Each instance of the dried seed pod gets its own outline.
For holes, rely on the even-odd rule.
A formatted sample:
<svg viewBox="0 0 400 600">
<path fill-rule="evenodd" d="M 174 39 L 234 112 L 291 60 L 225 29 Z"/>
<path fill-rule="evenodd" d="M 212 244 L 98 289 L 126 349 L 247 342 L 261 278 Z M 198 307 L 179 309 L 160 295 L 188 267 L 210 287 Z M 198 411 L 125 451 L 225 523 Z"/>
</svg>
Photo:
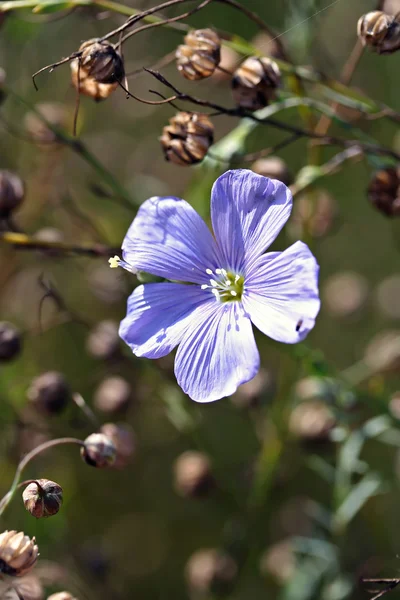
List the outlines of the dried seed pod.
<svg viewBox="0 0 400 600">
<path fill-rule="evenodd" d="M 335 419 L 329 408 L 322 402 L 316 400 L 314 401 L 306 401 L 302 402 L 295 407 L 290 415 L 289 424 L 289 430 L 294 436 L 305 441 L 324 441 L 329 440 L 329 433 L 335 424 Z"/>
<path fill-rule="evenodd" d="M 257 160 L 251 165 L 250 169 L 256 173 L 263 176 L 281 181 L 288 186 L 293 182 L 293 177 L 285 161 L 279 157 L 275 156 L 270 156 L 266 158 L 261 158 Z"/>
<path fill-rule="evenodd" d="M 58 142 L 57 135 L 50 129 L 46 123 L 46 121 L 51 125 L 60 129 L 65 128 L 67 124 L 68 114 L 66 109 L 62 104 L 54 103 L 43 103 L 35 106 L 35 111 L 30 112 L 26 115 L 24 123 L 26 131 L 32 140 L 39 145 L 52 145 Z M 41 119 L 39 115 L 42 115 L 43 119 Z"/>
<path fill-rule="evenodd" d="M 87 350 L 92 357 L 105 360 L 115 357 L 118 353 L 120 345 L 119 346 L 118 324 L 114 321 L 101 321 L 90 331 L 86 344 Z"/>
<path fill-rule="evenodd" d="M 56 414 L 60 412 L 64 409 L 70 398 L 71 392 L 69 385 L 64 377 L 61 373 L 54 371 L 44 373 L 32 380 L 31 384 L 27 392 L 28 399 L 37 409 L 46 414 Z"/>
<path fill-rule="evenodd" d="M 105 379 L 101 382 L 94 395 L 94 404 L 97 410 L 106 413 L 112 413 L 121 412 L 126 409 L 129 404 L 132 397 L 132 391 L 130 383 L 121 377 L 113 376 Z"/>
<path fill-rule="evenodd" d="M 80 58 L 81 68 L 87 76 L 92 78 L 99 83 L 110 84 L 121 81 L 125 74 L 123 62 L 121 57 L 110 42 L 97 39 L 93 39 L 85 42 L 80 46 L 79 51 L 83 53 Z"/>
<path fill-rule="evenodd" d="M 64 591 L 53 594 L 46 599 L 48 600 L 78 600 L 72 594 L 66 591 Z"/>
<path fill-rule="evenodd" d="M 22 532 L 12 531 L 4 531 L 0 536 L 0 570 L 2 574 L 13 576 L 22 576 L 30 571 L 34 565 L 38 557 L 38 547 L 35 542 L 35 538 L 30 538 Z"/>
<path fill-rule="evenodd" d="M 359 20 L 357 26 L 357 34 L 363 45 L 369 47 L 374 51 L 380 54 L 392 53 L 400 48 L 400 25 L 395 16 L 387 14 L 381 11 L 372 11 L 362 16 Z"/>
<path fill-rule="evenodd" d="M 74 86 L 79 92 L 92 98 L 97 101 L 105 99 L 118 87 L 118 83 L 124 78 L 124 67 L 122 58 L 115 49 L 113 45 L 106 41 L 102 41 L 97 39 L 93 39 L 85 42 L 79 47 L 80 57 L 71 61 L 71 68 L 72 82 Z"/>
<path fill-rule="evenodd" d="M 36 518 L 50 517 L 56 514 L 60 509 L 63 499 L 63 492 L 61 486 L 51 480 L 43 479 L 38 479 L 37 482 L 30 483 L 25 489 L 22 495 L 23 500 L 26 510 Z"/>
<path fill-rule="evenodd" d="M 306 234 L 314 238 L 321 238 L 330 233 L 336 222 L 338 214 L 338 206 L 334 197 L 324 190 L 317 190 L 314 195 L 304 194 L 297 198 L 294 204 L 292 216 L 288 229 L 289 235 L 294 239 L 298 239 Z"/>
<path fill-rule="evenodd" d="M 178 494 L 185 497 L 195 498 L 207 496 L 209 492 L 215 488 L 215 480 L 212 474 L 210 461 L 206 455 L 202 453 L 194 451 L 186 451 L 177 458 L 173 466 L 174 476 L 174 486 Z"/>
<path fill-rule="evenodd" d="M 116 451 L 116 458 L 112 465 L 112 467 L 119 469 L 125 468 L 131 461 L 134 455 L 136 446 L 134 434 L 132 429 L 129 425 L 123 424 L 106 423 L 100 429 L 101 433 L 111 440 L 115 447 Z"/>
<path fill-rule="evenodd" d="M 179 46 L 176 52 L 177 67 L 180 72 L 185 78 L 193 81 L 203 79 L 211 76 L 220 62 L 221 56 L 221 42 L 219 36 L 211 29 L 200 29 L 189 32 L 184 38 L 185 44 Z"/>
<path fill-rule="evenodd" d="M 84 444 L 81 449 L 81 456 L 88 465 L 98 468 L 103 468 L 110 467 L 115 461 L 117 452 L 115 446 L 109 437 L 102 433 L 95 433 L 90 435 L 84 440 Z"/>
<path fill-rule="evenodd" d="M 276 89 L 281 85 L 281 77 L 279 67 L 275 62 L 268 58 L 249 57 L 234 72 L 231 84 L 233 96 L 237 106 L 251 111 L 255 111 L 268 105 L 275 97 Z"/>
<path fill-rule="evenodd" d="M 214 127 L 207 114 L 180 112 L 170 119 L 169 124 L 163 128 L 163 133 L 160 140 L 166 160 L 182 166 L 192 165 L 202 161 L 213 141 Z"/>
<path fill-rule="evenodd" d="M 325 306 L 333 317 L 346 319 L 362 316 L 364 310 L 368 302 L 369 296 L 369 287 L 367 279 L 358 273 L 350 271 L 341 271 L 330 276 L 326 281 L 322 290 Z"/>
<path fill-rule="evenodd" d="M 386 317 L 392 319 L 400 319 L 400 275 L 395 274 L 382 280 L 378 286 L 375 293 L 377 306 L 382 314 Z"/>
<path fill-rule="evenodd" d="M 253 379 L 239 386 L 236 392 L 230 398 L 232 403 L 237 407 L 241 409 L 252 409 L 267 404 L 272 400 L 276 393 L 277 386 L 276 379 L 271 371 L 260 369 Z"/>
<path fill-rule="evenodd" d="M 193 554 L 187 562 L 185 570 L 185 576 L 190 590 L 195 594 L 207 596 L 211 594 L 222 594 L 228 592 L 231 588 L 237 574 L 237 565 L 235 561 L 231 556 L 216 549 L 201 549 Z"/>
<path fill-rule="evenodd" d="M 25 576 L 17 579 L 13 581 L 12 588 L 16 591 L 15 599 L 32 600 L 43 600 L 44 594 L 44 590 L 39 578 L 33 574 L 29 574 Z M 5 600 L 9 597 L 5 596 L 4 595 L 3 599 Z"/>
<path fill-rule="evenodd" d="M 4 218 L 8 218 L 13 211 L 18 208 L 24 199 L 25 191 L 23 182 L 18 176 L 11 172 L 6 170 L 0 170 L 0 219 Z"/>
<path fill-rule="evenodd" d="M 400 167 L 395 168 L 391 167 L 377 171 L 370 183 L 367 191 L 370 202 L 381 212 L 390 217 L 400 216 Z"/>
<path fill-rule="evenodd" d="M 384 330 L 372 338 L 365 350 L 364 361 L 372 373 L 398 373 L 400 370 L 400 330 Z"/>
<path fill-rule="evenodd" d="M 6 322 L 0 322 L 0 363 L 10 361 L 16 357 L 20 353 L 22 344 L 21 341 L 21 335 L 19 331 L 13 324 Z"/>
<path fill-rule="evenodd" d="M 291 578 L 295 570 L 296 562 L 293 542 L 292 539 L 288 538 L 274 544 L 267 549 L 262 556 L 260 562 L 260 568 L 261 574 L 271 576 L 283 586 Z"/>
</svg>

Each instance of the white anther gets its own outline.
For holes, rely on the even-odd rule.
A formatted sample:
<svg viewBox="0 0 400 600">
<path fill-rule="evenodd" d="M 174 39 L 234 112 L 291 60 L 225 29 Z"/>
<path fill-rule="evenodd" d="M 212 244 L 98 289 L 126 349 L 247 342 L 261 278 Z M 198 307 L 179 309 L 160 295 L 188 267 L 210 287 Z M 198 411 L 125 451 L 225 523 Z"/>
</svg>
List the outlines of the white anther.
<svg viewBox="0 0 400 600">
<path fill-rule="evenodd" d="M 215 288 L 216 286 L 217 288 L 218 284 L 214 279 L 210 279 L 211 286 Z"/>
<path fill-rule="evenodd" d="M 237 296 L 237 292 L 233 290 L 231 290 L 230 293 L 232 296 Z"/>
<path fill-rule="evenodd" d="M 202 284 L 201 287 L 202 290 L 204 290 L 208 288 L 209 286 L 206 284 Z"/>
<path fill-rule="evenodd" d="M 215 272 L 216 274 L 220 275 L 221 273 L 221 269 L 219 268 L 217 268 Z"/>
<path fill-rule="evenodd" d="M 208 268 L 207 267 L 206 272 L 208 275 L 212 275 L 213 273 L 214 272 L 210 269 Z"/>
</svg>

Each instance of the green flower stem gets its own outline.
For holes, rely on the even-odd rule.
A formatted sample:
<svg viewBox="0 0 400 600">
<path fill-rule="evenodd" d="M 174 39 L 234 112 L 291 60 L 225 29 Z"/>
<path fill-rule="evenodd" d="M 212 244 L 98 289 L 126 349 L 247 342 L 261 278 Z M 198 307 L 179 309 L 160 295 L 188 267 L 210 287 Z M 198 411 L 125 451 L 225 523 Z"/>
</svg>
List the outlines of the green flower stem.
<svg viewBox="0 0 400 600">
<path fill-rule="evenodd" d="M 40 445 L 24 456 L 24 457 L 20 462 L 18 466 L 9 492 L 4 496 L 0 502 L 0 517 L 11 501 L 20 484 L 20 480 L 22 473 L 26 467 L 36 456 L 49 449 L 58 445 L 71 444 L 78 444 L 79 446 L 83 446 L 83 442 L 79 439 L 66 437 L 67 438 L 62 438 L 51 440 Z M 29 483 L 30 483 L 36 480 L 30 480 Z"/>
</svg>

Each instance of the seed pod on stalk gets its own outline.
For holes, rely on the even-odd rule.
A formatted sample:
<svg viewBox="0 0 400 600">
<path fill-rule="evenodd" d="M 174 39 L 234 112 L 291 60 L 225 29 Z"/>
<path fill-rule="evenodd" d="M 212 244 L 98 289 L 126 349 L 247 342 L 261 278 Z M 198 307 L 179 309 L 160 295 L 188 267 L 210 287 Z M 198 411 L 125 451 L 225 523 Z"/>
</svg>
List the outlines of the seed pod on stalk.
<svg viewBox="0 0 400 600">
<path fill-rule="evenodd" d="M 49 517 L 55 515 L 59 510 L 63 500 L 63 492 L 61 487 L 53 481 L 45 479 L 38 479 L 38 480 L 29 484 L 25 489 L 22 496 L 25 507 L 30 514 L 37 518 Z"/>
<path fill-rule="evenodd" d="M 36 562 L 39 552 L 38 547 L 35 542 L 35 538 L 30 538 L 22 532 L 13 530 L 3 532 L 0 536 L 0 574 L 19 577 L 29 572 Z"/>
<path fill-rule="evenodd" d="M 371 50 L 379 54 L 392 53 L 400 48 L 400 23 L 397 19 L 397 16 L 389 15 L 382 11 L 372 11 L 359 18 L 357 26 L 357 33 L 359 38 L 364 46 L 368 46 Z"/>
<path fill-rule="evenodd" d="M 221 59 L 221 42 L 219 36 L 211 29 L 200 29 L 189 32 L 184 38 L 185 44 L 179 46 L 176 52 L 177 66 L 180 73 L 188 80 L 200 80 L 211 76 L 219 64 Z"/>
<path fill-rule="evenodd" d="M 266 106 L 275 98 L 276 90 L 281 85 L 281 75 L 278 65 L 272 60 L 266 57 L 259 58 L 254 56 L 246 59 L 234 72 L 231 84 L 233 96 L 236 104 L 240 107 L 251 111 L 255 111 Z"/>
<path fill-rule="evenodd" d="M 192 165 L 201 162 L 205 156 L 209 148 L 213 144 L 214 127 L 207 115 L 199 113 L 180 112 L 170 119 L 169 124 L 163 128 L 163 132 L 160 140 L 166 160 L 182 166 Z"/>
<path fill-rule="evenodd" d="M 125 74 L 123 62 L 122 58 L 115 48 L 111 43 L 97 39 L 91 39 L 83 43 L 79 48 L 80 56 L 72 61 L 70 65 L 71 69 L 72 82 L 74 86 L 79 92 L 92 98 L 96 101 L 106 99 L 117 88 L 119 83 L 123 78 Z"/>
</svg>

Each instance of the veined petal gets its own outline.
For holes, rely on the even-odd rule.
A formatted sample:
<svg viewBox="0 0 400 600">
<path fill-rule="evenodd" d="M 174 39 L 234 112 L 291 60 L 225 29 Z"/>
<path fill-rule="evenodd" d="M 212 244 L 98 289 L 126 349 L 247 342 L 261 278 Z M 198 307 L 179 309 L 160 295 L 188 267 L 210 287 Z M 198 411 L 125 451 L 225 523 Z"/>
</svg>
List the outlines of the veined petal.
<svg viewBox="0 0 400 600">
<path fill-rule="evenodd" d="M 204 283 L 206 277 L 205 271 L 208 267 L 213 270 L 219 266 L 216 256 L 217 248 L 210 231 L 205 223 L 193 208 L 184 200 L 172 197 L 154 197 L 145 201 L 140 208 L 124 239 L 122 247 L 124 260 L 136 269 L 173 280 L 197 283 Z"/>
<path fill-rule="evenodd" d="M 201 306 L 193 313 L 191 322 L 178 348 L 175 361 L 175 375 L 180 386 L 192 399 L 198 402 L 211 402 L 234 393 L 239 385 L 248 381 L 254 377 L 259 369 L 259 357 L 250 320 L 239 302 L 217 304 L 214 299 Z"/>
<path fill-rule="evenodd" d="M 127 315 L 121 322 L 119 332 L 120 336 L 127 344 L 136 356 L 151 358 L 158 358 L 166 355 L 173 350 L 181 340 L 195 310 L 208 296 L 197 286 L 172 283 L 151 283 L 137 287 L 128 299 Z"/>
<path fill-rule="evenodd" d="M 244 272 L 251 268 L 255 261 L 275 239 L 289 217 L 292 207 L 292 197 L 289 189 L 283 183 L 256 174 L 249 170 L 229 170 L 216 180 L 212 190 L 211 205 L 211 213 L 213 228 L 217 242 L 225 262 L 224 266 L 236 272 Z"/>
<path fill-rule="evenodd" d="M 297 242 L 283 252 L 267 254 L 259 259 L 246 279 L 243 297 L 243 305 L 254 325 L 264 333 L 275 340 L 286 343 L 295 343 L 303 340 L 314 325 L 320 306 L 318 287 L 318 277 L 319 267 L 314 256 L 306 245 L 301 242 Z"/>
</svg>

